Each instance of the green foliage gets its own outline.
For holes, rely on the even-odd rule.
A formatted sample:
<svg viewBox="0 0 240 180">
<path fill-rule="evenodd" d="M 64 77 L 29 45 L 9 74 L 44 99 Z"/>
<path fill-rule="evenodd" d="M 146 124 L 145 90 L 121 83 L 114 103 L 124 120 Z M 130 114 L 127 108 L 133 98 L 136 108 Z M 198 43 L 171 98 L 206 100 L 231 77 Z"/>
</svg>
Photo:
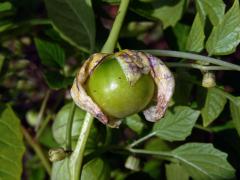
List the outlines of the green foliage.
<svg viewBox="0 0 240 180">
<path fill-rule="evenodd" d="M 81 178 L 81 180 L 108 180 L 110 175 L 109 166 L 106 161 L 103 160 L 99 158 L 96 158 L 86 163 L 83 167 Z M 54 162 L 53 167 L 52 173 L 51 180 L 64 180 L 69 179 L 70 175 L 69 168 L 69 164 L 70 160 L 69 158 L 65 158 L 64 160 L 56 162 Z"/>
<path fill-rule="evenodd" d="M 95 21 L 94 14 L 92 8 L 91 0 L 63 0 L 59 1 L 55 0 L 47 0 L 45 1 L 47 8 L 49 17 L 52 19 L 56 30 L 61 34 L 62 38 L 74 45 L 76 45 L 80 49 L 88 52 L 93 50 L 95 46 Z"/>
<path fill-rule="evenodd" d="M 81 180 L 106 180 L 110 178 L 110 174 L 109 167 L 106 161 L 103 160 L 99 158 L 97 158 L 90 161 L 86 164 L 84 165 L 81 177 Z"/>
<path fill-rule="evenodd" d="M 161 119 L 161 120 L 154 124 L 153 131 L 156 135 L 163 139 L 170 141 L 179 141 L 183 140 L 188 136 L 190 135 L 193 127 L 200 113 L 201 112 L 192 109 L 188 107 L 180 106 L 178 106 L 174 108 L 173 112 L 169 111 L 166 113 L 165 117 Z"/>
<path fill-rule="evenodd" d="M 224 15 L 225 9 L 225 5 L 223 1 L 221 0 L 207 1 L 209 0 L 196 0 L 196 3 L 197 9 L 200 15 L 201 20 L 205 20 L 206 16 L 207 15 L 214 26 L 218 25 L 219 22 L 223 20 L 222 19 Z"/>
<path fill-rule="evenodd" d="M 230 101 L 230 105 L 231 117 L 232 115 L 233 122 L 238 133 L 240 136 L 240 97 L 237 97 L 233 100 L 235 101 Z"/>
<path fill-rule="evenodd" d="M 63 67 L 65 63 L 65 54 L 64 50 L 58 45 L 59 44 L 53 43 L 39 39 L 35 39 L 35 44 L 38 51 L 39 56 L 41 60 L 41 63 L 47 66 L 54 67 L 58 67 L 63 68 Z"/>
<path fill-rule="evenodd" d="M 126 125 L 138 134 L 141 134 L 143 130 L 145 125 L 142 120 L 140 116 L 137 114 L 133 114 L 135 115 L 128 116 L 125 121 Z"/>
<path fill-rule="evenodd" d="M 209 88 L 211 89 L 208 89 L 207 95 L 204 107 L 203 108 L 201 111 L 201 113 L 203 120 L 203 124 L 205 127 L 207 126 L 215 120 L 220 114 L 222 112 L 227 101 L 226 97 L 222 95 L 222 93 L 213 88 Z"/>
<path fill-rule="evenodd" d="M 174 158 L 178 159 L 180 163 L 189 174 L 192 177 L 197 180 L 200 179 L 205 179 L 203 180 L 212 179 L 231 179 L 235 177 L 234 173 L 235 171 L 231 165 L 227 162 L 226 157 L 227 159 L 227 154 L 220 151 L 214 148 L 212 144 L 194 143 L 189 143 L 179 147 L 171 152 Z"/>
<path fill-rule="evenodd" d="M 205 35 L 204 32 L 204 24 L 205 26 L 204 20 L 202 20 L 199 13 L 198 12 L 195 16 L 193 24 L 187 40 L 186 49 L 189 51 L 197 52 L 201 52 L 203 50 L 204 46 Z"/>
<path fill-rule="evenodd" d="M 182 16 L 184 9 L 186 1 L 184 0 L 175 0 L 171 1 L 157 0 L 159 1 L 147 2 L 141 2 L 135 1 L 131 8 L 132 10 L 142 16 L 149 18 L 160 20 L 162 23 L 164 28 L 166 28 L 170 26 L 174 26 L 179 21 Z"/>
<path fill-rule="evenodd" d="M 182 166 L 176 163 L 171 163 L 166 165 L 165 166 L 166 170 L 166 174 L 167 180 L 177 180 L 175 179 L 188 180 L 189 178 L 189 176 L 183 168 Z"/>
<path fill-rule="evenodd" d="M 23 154 L 25 150 L 23 142 L 23 139 L 20 125 L 20 121 L 13 111 L 11 107 L 9 105 L 5 106 L 1 105 L 0 110 L 0 130 L 1 134 L 0 141 L 0 175 L 1 179 L 6 180 L 13 180 L 20 179 L 22 171 L 22 162 Z"/>
<path fill-rule="evenodd" d="M 11 9 L 12 8 L 12 4 L 11 3 L 7 1 L 8 2 L 4 2 L 0 3 L 0 12 L 6 11 Z"/>
<path fill-rule="evenodd" d="M 128 6 L 128 0 L 55 0 L 35 1 L 29 0 L 15 1 L 6 0 L 0 3 L 0 112 L 0 179 L 7 180 L 18 180 L 22 179 L 37 180 L 47 179 L 58 180 L 91 180 L 164 179 L 171 180 L 180 179 L 184 180 L 191 179 L 237 179 L 240 171 L 240 153 L 239 149 L 240 125 L 240 104 L 239 67 L 240 17 L 239 0 L 226 1 L 220 0 L 131 0 Z M 173 72 L 175 79 L 175 91 L 165 115 L 157 123 L 147 122 L 137 106 L 146 98 L 146 93 L 139 98 L 135 98 L 133 107 L 139 114 L 131 114 L 126 118 L 121 110 L 132 110 L 123 105 L 119 107 L 119 101 L 125 101 L 130 104 L 129 100 L 143 88 L 139 87 L 130 93 L 124 87 L 122 94 L 116 93 L 110 94 L 103 88 L 104 95 L 100 95 L 103 101 L 103 105 L 112 110 L 115 104 L 123 123 L 118 129 L 107 128 L 82 109 L 76 108 L 73 116 L 70 105 L 65 103 L 71 99 L 69 90 L 80 67 L 91 54 L 101 48 L 110 30 L 114 38 L 108 38 L 107 50 L 112 49 L 139 49 L 160 57 Z M 141 167 L 138 172 L 127 170 L 123 165 L 128 156 L 134 156 L 140 161 Z M 52 168 L 46 157 L 47 151 L 52 148 L 57 149 L 61 148 L 63 160 L 57 161 L 52 164 Z M 202 85 L 202 74 L 211 73 L 216 75 L 216 87 L 205 89 Z M 120 19 L 114 26 L 112 21 L 124 11 L 117 12 L 118 4 L 125 4 L 123 9 L 128 9 L 125 19 Z M 93 90 L 99 90 L 103 82 L 99 80 L 99 74 L 92 85 Z M 150 105 L 155 103 L 157 97 L 156 90 L 152 87 L 153 96 L 149 97 Z M 117 71 L 110 65 L 108 71 L 115 76 Z M 107 81 L 112 77 L 103 73 L 103 79 Z M 119 37 L 114 29 L 122 27 Z M 72 130 L 68 119 L 72 114 Z M 190 51 L 198 54 L 178 51 Z M 46 96 L 46 92 L 50 92 L 50 97 Z M 23 136 L 26 143 L 25 148 L 23 142 Z M 83 87 L 87 87 L 87 79 Z M 11 107 L 16 111 L 17 117 Z M 149 90 L 148 86 L 142 86 Z M 72 144 L 71 148 L 67 140 Z M 128 82 L 125 87 L 129 87 Z"/>
<path fill-rule="evenodd" d="M 233 6 L 228 11 L 217 25 L 213 27 L 213 29 L 206 43 L 206 48 L 209 54 L 212 55 L 225 55 L 233 53 L 235 50 L 240 41 L 239 39 L 240 29 L 240 16 L 239 1 L 235 0 Z"/>
<path fill-rule="evenodd" d="M 64 106 L 62 108 L 57 114 L 52 127 L 53 136 L 55 140 L 60 146 L 65 147 L 66 143 L 66 136 L 67 122 L 69 114 L 71 107 L 71 103 L 69 104 L 67 104 Z M 80 109 L 81 108 L 76 108 L 73 119 L 73 125 L 71 135 L 72 133 L 72 146 L 75 148 L 79 135 L 86 112 Z M 98 144 L 99 136 L 97 139 L 97 130 L 94 126 L 91 130 L 91 132 L 90 136 L 88 140 L 87 147 L 87 152 L 89 152 L 93 150 L 97 147 L 97 142 Z"/>
</svg>

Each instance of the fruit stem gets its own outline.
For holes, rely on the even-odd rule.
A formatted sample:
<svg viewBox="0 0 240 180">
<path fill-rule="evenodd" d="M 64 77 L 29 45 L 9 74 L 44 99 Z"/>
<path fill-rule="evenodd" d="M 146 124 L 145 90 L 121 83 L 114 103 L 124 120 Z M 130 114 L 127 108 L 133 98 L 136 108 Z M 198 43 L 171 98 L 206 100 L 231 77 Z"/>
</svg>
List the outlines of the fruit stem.
<svg viewBox="0 0 240 180">
<path fill-rule="evenodd" d="M 116 17 L 114 22 L 110 33 L 107 40 L 104 45 L 101 51 L 103 53 L 111 53 L 113 52 L 116 45 L 121 28 L 126 14 L 129 3 L 130 0 L 121 0 L 120 6 Z"/>
<path fill-rule="evenodd" d="M 84 119 L 81 130 L 76 147 L 74 151 L 71 156 L 70 161 L 70 165 L 69 163 L 70 168 L 71 180 L 79 180 L 81 175 L 82 164 L 83 160 L 84 152 L 86 144 L 93 122 L 94 117 L 89 113 L 87 112 Z"/>
<path fill-rule="evenodd" d="M 76 107 L 75 103 L 73 101 L 71 107 L 68 117 L 66 131 L 66 149 L 67 151 L 71 151 L 72 149 L 71 142 L 72 132 L 72 128 L 74 116 L 75 111 Z"/>
</svg>

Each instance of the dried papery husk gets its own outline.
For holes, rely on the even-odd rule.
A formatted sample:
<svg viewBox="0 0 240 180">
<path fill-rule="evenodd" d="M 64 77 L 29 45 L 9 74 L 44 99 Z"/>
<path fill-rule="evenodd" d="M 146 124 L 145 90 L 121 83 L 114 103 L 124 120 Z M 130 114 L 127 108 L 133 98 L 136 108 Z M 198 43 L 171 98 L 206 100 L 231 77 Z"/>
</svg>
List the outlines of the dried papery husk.
<svg viewBox="0 0 240 180">
<path fill-rule="evenodd" d="M 122 69 L 125 75 L 127 80 L 132 87 L 136 83 L 143 74 L 150 74 L 154 80 L 157 87 L 157 92 L 156 103 L 144 110 L 144 115 L 148 121 L 154 122 L 160 119 L 164 114 L 168 106 L 168 102 L 169 102 L 172 96 L 174 89 L 175 82 L 172 74 L 165 64 L 158 58 L 146 53 L 130 50 L 123 50 L 114 54 L 109 54 L 97 53 L 92 55 L 84 64 L 81 68 L 76 77 L 73 84 L 71 91 L 72 98 L 79 107 L 90 113 L 104 124 L 106 124 L 111 127 L 117 127 L 121 124 L 121 120 L 109 117 L 102 112 L 100 107 L 88 96 L 84 88 L 84 84 L 95 68 L 105 60 L 109 58 L 116 58 Z"/>
</svg>

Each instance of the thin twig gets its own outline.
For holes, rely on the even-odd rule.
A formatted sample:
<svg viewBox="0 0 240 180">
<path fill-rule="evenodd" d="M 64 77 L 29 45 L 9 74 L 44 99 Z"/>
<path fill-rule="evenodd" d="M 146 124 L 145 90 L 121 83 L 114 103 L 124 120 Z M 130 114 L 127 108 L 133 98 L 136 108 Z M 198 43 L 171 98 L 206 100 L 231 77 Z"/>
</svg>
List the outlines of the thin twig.
<svg viewBox="0 0 240 180">
<path fill-rule="evenodd" d="M 51 173 L 51 166 L 48 160 L 42 150 L 40 145 L 35 141 L 24 127 L 22 127 L 22 130 L 24 137 L 29 145 L 30 145 L 35 152 L 38 157 L 46 170 L 50 177 Z"/>
</svg>

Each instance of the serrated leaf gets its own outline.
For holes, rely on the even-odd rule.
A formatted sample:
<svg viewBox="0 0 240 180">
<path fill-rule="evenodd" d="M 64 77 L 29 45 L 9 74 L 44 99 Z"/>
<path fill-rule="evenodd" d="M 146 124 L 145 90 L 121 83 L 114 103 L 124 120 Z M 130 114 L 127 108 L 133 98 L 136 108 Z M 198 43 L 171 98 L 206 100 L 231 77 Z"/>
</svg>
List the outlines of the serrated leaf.
<svg viewBox="0 0 240 180">
<path fill-rule="evenodd" d="M 41 62 L 41 63 L 47 66 L 56 67 L 63 67 L 65 63 L 65 53 L 63 49 L 57 44 L 35 38 L 35 43 Z"/>
<path fill-rule="evenodd" d="M 71 108 L 71 104 L 67 104 L 61 108 L 57 114 L 52 127 L 53 136 L 56 141 L 60 146 L 65 147 L 66 141 L 66 134 L 67 122 L 69 114 Z M 76 107 L 73 119 L 72 133 L 72 144 L 73 148 L 74 148 L 77 142 L 81 129 L 82 125 L 86 112 L 77 107 Z M 97 143 L 99 140 L 99 136 L 97 136 L 97 128 L 94 127 L 96 126 L 92 126 L 92 127 L 88 140 L 86 147 L 88 153 L 89 152 L 96 148 L 97 144 Z"/>
<path fill-rule="evenodd" d="M 184 180 L 189 180 L 189 176 L 188 174 L 183 167 L 176 163 L 169 163 L 171 164 L 166 164 L 165 166 L 166 170 L 166 174 L 167 180 L 177 180 L 175 179 Z"/>
<path fill-rule="evenodd" d="M 235 100 L 236 101 L 230 101 L 230 108 L 231 114 L 233 121 L 235 127 L 240 137 L 240 97 L 236 97 Z"/>
<path fill-rule="evenodd" d="M 204 20 L 206 15 L 208 15 L 210 20 L 211 21 L 213 25 L 217 25 L 223 18 L 225 10 L 225 5 L 223 1 L 224 0 L 197 0 L 196 3 L 198 11 L 200 14 L 201 19 Z"/>
<path fill-rule="evenodd" d="M 144 124 L 141 118 L 138 114 L 133 114 L 135 115 L 128 116 L 125 121 L 125 122 L 127 126 L 138 134 L 142 134 L 141 133 L 144 127 Z"/>
<path fill-rule="evenodd" d="M 200 112 L 185 106 L 179 106 L 175 107 L 173 112 L 167 111 L 165 117 L 161 119 L 161 120 L 154 124 L 153 131 L 151 131 L 161 138 L 170 141 L 179 141 L 184 140 L 187 136 L 191 134 L 192 129 L 195 123 L 199 116 Z"/>
<path fill-rule="evenodd" d="M 220 114 L 223 110 L 227 101 L 226 97 L 222 95 L 222 93 L 218 91 L 213 88 L 209 88 L 208 90 L 206 99 L 205 104 L 202 110 L 201 109 L 201 113 L 203 120 L 203 126 L 205 127 L 207 126 L 215 120 Z"/>
<path fill-rule="evenodd" d="M 192 178 L 198 180 L 206 180 L 211 179 L 209 180 L 222 179 L 233 179 L 235 175 L 234 176 L 235 171 L 233 167 L 228 163 L 227 158 L 227 154 L 218 150 L 214 148 L 212 144 L 198 143 L 189 143 L 179 147 L 171 152 L 174 158 L 178 159 L 183 168 L 187 171 Z"/>
<path fill-rule="evenodd" d="M 186 50 L 194 52 L 199 52 L 203 50 L 204 46 L 204 42 L 205 38 L 204 29 L 205 24 L 204 20 L 201 19 L 199 13 L 197 13 L 194 19 L 194 21 L 189 34 L 186 45 Z"/>
<path fill-rule="evenodd" d="M 229 11 L 225 14 L 223 19 L 218 25 L 214 27 L 208 39 L 206 44 L 206 48 L 209 54 L 212 55 L 227 55 L 233 53 L 238 45 L 240 41 L 240 16 L 239 1 L 235 0 L 233 5 Z"/>
<path fill-rule="evenodd" d="M 95 44 L 95 23 L 94 12 L 93 12 L 91 0 L 45 0 L 45 2 L 48 12 L 49 17 L 53 20 L 55 26 L 57 31 L 59 32 L 63 39 L 85 51 L 93 51 Z"/>
<path fill-rule="evenodd" d="M 110 173 L 108 164 L 106 162 L 99 158 L 97 158 L 90 161 L 84 165 L 82 171 L 81 176 L 81 180 L 108 180 L 110 177 Z M 70 177 L 70 173 L 69 168 L 70 158 L 65 158 L 64 160 L 55 162 L 53 164 L 51 179 L 52 180 L 68 180 Z"/>
<path fill-rule="evenodd" d="M 137 1 L 133 1 L 133 3 L 131 7 L 131 9 L 140 15 L 145 17 L 147 18 L 151 18 L 161 20 L 161 21 L 163 24 L 164 29 L 170 26 L 175 26 L 176 23 L 181 19 L 185 5 L 186 1 L 185 0 L 181 0 L 177 1 L 176 0 L 172 1 L 159 0 L 157 1 L 146 3 L 142 3 Z"/>
<path fill-rule="evenodd" d="M 0 130 L 1 134 L 0 139 L 0 176 L 2 180 L 16 180 L 21 179 L 22 169 L 22 159 L 25 148 L 24 148 L 22 131 L 21 130 L 20 121 L 13 111 L 10 106 L 1 106 L 0 109 Z"/>
</svg>

